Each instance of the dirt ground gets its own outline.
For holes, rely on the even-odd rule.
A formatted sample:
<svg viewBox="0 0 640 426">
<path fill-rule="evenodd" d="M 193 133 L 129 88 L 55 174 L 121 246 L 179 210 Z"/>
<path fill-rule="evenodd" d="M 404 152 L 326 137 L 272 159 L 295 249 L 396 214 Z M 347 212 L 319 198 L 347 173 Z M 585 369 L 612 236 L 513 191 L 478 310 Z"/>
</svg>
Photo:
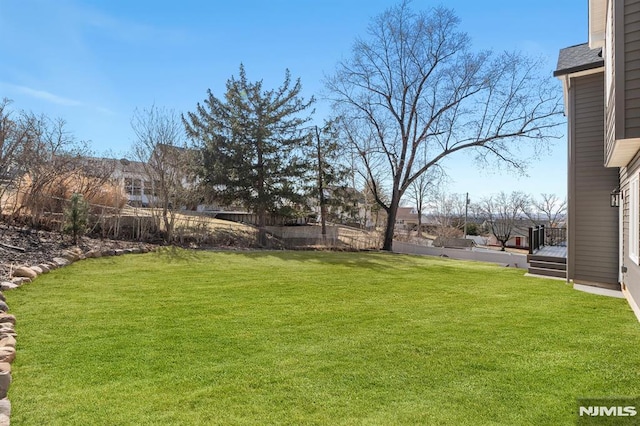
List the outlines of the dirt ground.
<svg viewBox="0 0 640 426">
<path fill-rule="evenodd" d="M 41 263 L 50 262 L 53 258 L 59 256 L 64 250 L 73 246 L 70 236 L 64 236 L 59 233 L 44 231 L 38 231 L 31 229 L 5 225 L 0 223 L 0 282 L 8 279 L 12 270 L 21 265 L 32 266 Z M 92 239 L 87 237 L 82 237 L 77 244 L 84 252 L 94 249 L 121 249 L 139 247 L 140 243 L 134 242 Z"/>
</svg>

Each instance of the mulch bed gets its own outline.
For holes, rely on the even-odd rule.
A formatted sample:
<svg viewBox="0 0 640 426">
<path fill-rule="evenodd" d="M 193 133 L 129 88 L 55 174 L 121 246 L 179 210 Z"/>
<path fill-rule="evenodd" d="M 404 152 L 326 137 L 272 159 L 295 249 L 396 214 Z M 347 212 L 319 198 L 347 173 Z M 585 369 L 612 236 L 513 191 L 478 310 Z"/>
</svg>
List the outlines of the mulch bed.
<svg viewBox="0 0 640 426">
<path fill-rule="evenodd" d="M 57 232 L 39 230 L 23 227 L 12 226 L 0 223 L 0 281 L 8 280 L 12 270 L 19 266 L 31 266 L 51 261 L 55 257 L 59 256 L 64 250 L 74 246 L 70 237 Z M 95 239 L 87 237 L 83 237 L 78 240 L 78 245 L 84 253 L 90 250 L 121 249 L 140 247 L 140 242 L 108 240 L 104 239 Z"/>
</svg>

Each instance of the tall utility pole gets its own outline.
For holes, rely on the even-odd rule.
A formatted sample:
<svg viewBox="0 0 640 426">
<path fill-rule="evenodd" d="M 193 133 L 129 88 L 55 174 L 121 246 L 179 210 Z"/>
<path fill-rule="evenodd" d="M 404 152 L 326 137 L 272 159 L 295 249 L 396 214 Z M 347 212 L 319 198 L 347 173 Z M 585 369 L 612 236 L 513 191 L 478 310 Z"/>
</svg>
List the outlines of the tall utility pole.
<svg viewBox="0 0 640 426">
<path fill-rule="evenodd" d="M 467 226 L 468 210 L 469 202 L 468 191 L 465 195 L 465 209 L 464 228 L 464 239 L 466 239 L 467 235 Z"/>
<path fill-rule="evenodd" d="M 319 131 L 318 126 L 315 126 L 317 145 L 318 177 L 317 175 L 320 206 L 320 210 L 322 234 L 323 243 L 326 243 L 326 202 L 324 192 L 324 183 L 323 172 L 322 155 L 320 135 Z"/>
</svg>

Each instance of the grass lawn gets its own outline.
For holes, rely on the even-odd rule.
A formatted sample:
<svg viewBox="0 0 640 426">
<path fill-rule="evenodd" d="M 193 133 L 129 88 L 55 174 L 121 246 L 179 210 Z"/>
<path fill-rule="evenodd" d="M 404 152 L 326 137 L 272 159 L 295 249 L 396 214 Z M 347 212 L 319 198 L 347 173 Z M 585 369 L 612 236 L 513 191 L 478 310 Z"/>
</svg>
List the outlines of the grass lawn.
<svg viewBox="0 0 640 426">
<path fill-rule="evenodd" d="M 444 259 L 372 253 L 271 252 L 200 252 L 168 250 L 158 253 L 86 260 L 41 277 L 36 282 L 7 293 L 9 305 L 18 319 L 18 356 L 13 366 L 14 381 L 9 396 L 13 404 L 12 423 L 18 425 L 101 425 L 370 424 L 378 425 L 447 424 L 574 425 L 577 397 L 637 397 L 640 380 L 640 326 L 625 301 L 574 291 L 559 281 L 523 277 L 523 270 Z"/>
</svg>

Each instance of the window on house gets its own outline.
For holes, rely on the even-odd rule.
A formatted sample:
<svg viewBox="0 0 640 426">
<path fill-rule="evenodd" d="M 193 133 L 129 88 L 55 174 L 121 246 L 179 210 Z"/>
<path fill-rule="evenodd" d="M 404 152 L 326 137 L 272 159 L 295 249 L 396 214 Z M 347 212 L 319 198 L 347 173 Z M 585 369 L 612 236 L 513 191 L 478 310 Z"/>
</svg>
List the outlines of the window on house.
<svg viewBox="0 0 640 426">
<path fill-rule="evenodd" d="M 141 195 L 141 180 L 139 179 L 133 179 L 133 183 L 131 195 Z"/>
<path fill-rule="evenodd" d="M 143 184 L 143 193 L 147 195 L 151 195 L 153 191 L 152 190 L 152 183 L 151 181 L 147 181 L 145 180 Z"/>
<path fill-rule="evenodd" d="M 131 178 L 125 178 L 124 180 L 124 184 L 125 192 L 130 195 L 132 194 L 132 190 L 133 182 Z"/>
<path fill-rule="evenodd" d="M 629 223 L 628 227 L 629 233 L 629 257 L 634 263 L 639 264 L 640 232 L 640 212 L 639 203 L 640 199 L 638 174 L 636 174 L 630 181 L 628 198 L 629 208 Z"/>
</svg>

